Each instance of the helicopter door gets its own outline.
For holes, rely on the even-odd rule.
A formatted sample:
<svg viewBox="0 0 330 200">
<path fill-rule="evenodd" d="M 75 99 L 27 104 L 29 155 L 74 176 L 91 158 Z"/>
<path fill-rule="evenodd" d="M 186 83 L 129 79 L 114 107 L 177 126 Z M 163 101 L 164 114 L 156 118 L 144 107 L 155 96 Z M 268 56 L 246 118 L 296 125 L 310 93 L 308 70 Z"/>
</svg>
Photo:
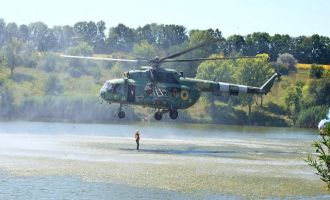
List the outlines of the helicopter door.
<svg viewBox="0 0 330 200">
<path fill-rule="evenodd" d="M 127 101 L 130 102 L 135 102 L 135 87 L 136 89 L 135 85 L 132 85 L 128 84 L 128 88 Z"/>
</svg>

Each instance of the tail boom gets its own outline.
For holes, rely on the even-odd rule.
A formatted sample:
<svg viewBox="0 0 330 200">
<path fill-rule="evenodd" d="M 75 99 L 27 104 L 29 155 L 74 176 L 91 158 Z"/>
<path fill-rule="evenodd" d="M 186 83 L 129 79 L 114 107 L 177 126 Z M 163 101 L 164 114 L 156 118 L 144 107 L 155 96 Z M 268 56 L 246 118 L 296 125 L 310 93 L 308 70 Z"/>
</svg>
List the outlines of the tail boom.
<svg viewBox="0 0 330 200">
<path fill-rule="evenodd" d="M 263 84 L 263 86 L 259 87 L 255 87 L 251 86 L 234 84 L 219 82 L 215 90 L 212 91 L 213 94 L 218 96 L 219 95 L 222 93 L 229 93 L 230 95 L 247 94 L 265 94 L 269 93 L 274 83 L 275 78 L 279 76 L 276 72 L 274 75 Z"/>
</svg>

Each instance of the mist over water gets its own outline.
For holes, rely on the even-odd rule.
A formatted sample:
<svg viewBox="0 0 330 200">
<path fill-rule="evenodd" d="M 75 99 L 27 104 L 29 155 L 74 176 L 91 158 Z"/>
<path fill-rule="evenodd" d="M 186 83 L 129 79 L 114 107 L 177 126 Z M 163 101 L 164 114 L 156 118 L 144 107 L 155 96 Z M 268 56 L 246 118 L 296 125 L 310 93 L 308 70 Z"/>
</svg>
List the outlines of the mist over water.
<svg viewBox="0 0 330 200">
<path fill-rule="evenodd" d="M 321 120 L 318 125 L 318 129 L 320 129 L 324 128 L 326 124 L 330 122 L 330 108 L 328 112 L 328 113 L 326 117 L 326 118 Z"/>
<path fill-rule="evenodd" d="M 53 199 L 55 194 L 63 194 L 62 198 L 77 199 L 106 199 L 110 196 L 116 199 L 130 198 L 145 199 L 192 199 L 285 198 L 289 197 L 310 198 L 326 198 L 328 194 L 323 184 L 304 160 L 313 150 L 310 145 L 319 136 L 316 132 L 305 129 L 277 128 L 211 125 L 188 124 L 146 123 L 120 124 L 77 124 L 14 122 L 0 122 L 0 178 L 4 184 L 0 184 L 0 191 L 7 191 L 0 194 L 1 199 L 15 198 L 18 194 L 21 199 L 34 198 Z M 137 128 L 141 132 L 140 151 L 135 151 L 134 133 Z M 19 192 L 13 191 L 15 187 L 20 188 Z"/>
</svg>

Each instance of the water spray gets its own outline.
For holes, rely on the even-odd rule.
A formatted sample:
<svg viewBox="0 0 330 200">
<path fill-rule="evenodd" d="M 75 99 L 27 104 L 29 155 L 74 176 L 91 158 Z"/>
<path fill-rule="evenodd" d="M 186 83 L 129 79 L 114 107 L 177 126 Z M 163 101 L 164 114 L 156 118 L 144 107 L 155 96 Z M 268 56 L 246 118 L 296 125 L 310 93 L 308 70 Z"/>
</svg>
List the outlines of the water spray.
<svg viewBox="0 0 330 200">
<path fill-rule="evenodd" d="M 328 112 L 328 113 L 325 119 L 323 119 L 319 122 L 318 127 L 319 130 L 324 129 L 327 123 L 330 123 L 330 108 Z"/>
</svg>

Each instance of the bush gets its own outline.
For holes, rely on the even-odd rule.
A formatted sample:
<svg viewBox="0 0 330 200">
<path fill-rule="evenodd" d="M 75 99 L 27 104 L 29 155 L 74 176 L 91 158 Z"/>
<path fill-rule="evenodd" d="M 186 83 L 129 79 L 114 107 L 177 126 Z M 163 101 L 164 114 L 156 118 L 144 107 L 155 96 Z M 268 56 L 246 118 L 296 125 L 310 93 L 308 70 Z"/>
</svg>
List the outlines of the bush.
<svg viewBox="0 0 330 200">
<path fill-rule="evenodd" d="M 21 64 L 25 67 L 29 68 L 33 68 L 37 67 L 37 65 L 39 61 L 40 57 L 40 53 L 36 52 L 36 47 L 34 43 L 30 41 L 28 41 L 24 43 L 23 48 L 22 55 L 21 53 L 22 59 Z"/>
<path fill-rule="evenodd" d="M 317 79 L 321 78 L 324 72 L 324 70 L 323 66 L 318 65 L 314 64 L 312 64 L 311 67 L 309 76 L 311 77 L 309 78 L 317 78 Z"/>
<path fill-rule="evenodd" d="M 71 47 L 66 50 L 66 54 L 73 55 L 79 56 L 77 55 L 84 56 L 91 56 L 93 53 L 93 47 L 86 42 L 82 42 L 77 45 L 73 47 Z"/>
<path fill-rule="evenodd" d="M 14 116 L 15 112 L 14 97 L 12 90 L 12 89 L 5 85 L 6 86 L 0 86 L 0 117 L 2 118 L 9 119 Z"/>
<path fill-rule="evenodd" d="M 81 60 L 83 61 L 77 60 L 73 60 L 72 62 L 71 60 L 65 68 L 65 71 L 70 74 L 70 76 L 77 78 L 78 78 L 84 75 L 92 76 L 95 78 L 97 78 L 98 69 L 95 68 L 99 68 L 98 67 L 96 63 L 89 60 Z"/>
<path fill-rule="evenodd" d="M 45 87 L 45 94 L 50 95 L 58 95 L 62 94 L 64 89 L 62 84 L 61 83 L 61 82 L 57 75 L 53 74 L 51 74 L 46 82 Z"/>
<path fill-rule="evenodd" d="M 99 81 L 100 81 L 101 75 L 102 77 L 102 72 L 101 71 L 98 67 L 94 67 L 93 69 L 92 67 L 91 73 L 93 77 L 96 82 Z"/>
<path fill-rule="evenodd" d="M 272 63 L 272 67 L 276 73 L 277 72 L 278 72 L 282 74 L 283 75 L 287 75 L 289 74 L 289 70 L 288 66 L 287 66 L 283 64 L 279 64 L 275 62 L 276 63 Z"/>
<path fill-rule="evenodd" d="M 308 94 L 311 99 L 312 99 L 312 103 L 315 105 L 325 105 L 330 106 L 330 76 L 326 76 L 324 75 L 323 77 L 319 79 L 315 79 L 310 81 L 308 87 Z"/>
<path fill-rule="evenodd" d="M 52 72 L 56 70 L 56 68 L 57 60 L 59 59 L 56 55 L 52 54 L 49 54 L 45 56 L 39 63 L 37 67 L 37 68 L 47 72 Z"/>
<path fill-rule="evenodd" d="M 279 105 L 272 102 L 269 102 L 267 105 L 266 110 L 268 110 L 268 111 L 278 115 L 285 115 L 287 113 L 285 109 L 286 108 L 284 108 Z"/>
<path fill-rule="evenodd" d="M 306 161 L 309 165 L 313 167 L 317 170 L 316 174 L 320 176 L 322 181 L 324 181 L 327 185 L 328 189 L 330 189 L 330 124 L 328 123 L 324 129 L 320 131 L 321 136 L 322 138 L 320 140 L 313 143 L 312 146 L 316 148 L 317 159 L 314 159 L 310 156 L 309 155 Z"/>
<path fill-rule="evenodd" d="M 326 115 L 328 108 L 325 106 L 313 106 L 301 111 L 298 116 L 297 120 L 297 124 L 299 127 L 310 128 L 316 128 L 318 124 L 319 121 Z"/>
<path fill-rule="evenodd" d="M 279 126 L 284 127 L 288 126 L 288 125 L 285 120 L 277 116 L 272 116 L 265 114 L 267 113 L 256 111 L 255 111 L 251 113 L 250 118 L 250 125 L 267 126 Z"/>
<path fill-rule="evenodd" d="M 283 66 L 287 67 L 289 71 L 296 71 L 296 67 L 297 61 L 294 57 L 294 56 L 288 53 L 283 53 L 285 54 L 279 54 L 279 55 L 276 62 L 277 65 Z"/>
</svg>

